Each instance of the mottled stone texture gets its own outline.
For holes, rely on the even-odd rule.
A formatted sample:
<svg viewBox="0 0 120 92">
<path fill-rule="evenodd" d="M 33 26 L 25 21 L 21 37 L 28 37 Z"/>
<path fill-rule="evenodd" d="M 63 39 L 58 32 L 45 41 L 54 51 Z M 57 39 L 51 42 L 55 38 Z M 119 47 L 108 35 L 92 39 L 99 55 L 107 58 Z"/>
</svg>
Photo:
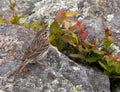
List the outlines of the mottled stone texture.
<svg viewBox="0 0 120 92">
<path fill-rule="evenodd" d="M 115 41 L 112 47 L 117 50 L 116 51 L 115 54 L 120 54 L 120 0 L 15 0 L 17 5 L 17 10 L 20 15 L 25 13 L 34 12 L 20 21 L 23 22 L 29 22 L 37 20 L 44 18 L 48 25 L 52 22 L 55 17 L 55 12 L 60 9 L 64 8 L 68 10 L 78 11 L 79 13 L 78 20 L 81 20 L 87 25 L 86 28 L 89 32 L 89 39 L 91 40 L 95 37 L 99 39 L 103 38 L 104 30 L 108 26 L 110 30 L 115 39 Z M 18 63 L 19 62 L 10 62 L 9 64 L 8 61 L 20 61 L 21 56 L 22 56 L 25 49 L 26 48 L 33 37 L 34 36 L 30 33 L 31 34 L 26 33 L 22 33 L 22 34 L 18 32 L 17 34 L 24 36 L 18 39 L 22 39 L 19 42 L 16 34 L 16 30 L 15 33 L 13 32 L 15 34 L 4 36 L 5 35 L 0 35 L 0 40 L 2 40 L 0 43 L 0 59 L 0 63 L 2 63 L 1 59 L 5 58 L 4 59 L 4 63 L 5 62 L 7 62 L 7 63 L 1 66 L 2 67 L 2 71 L 1 69 L 0 73 L 2 75 L 7 72 L 6 68 L 7 68 L 11 71 Z M 7 19 L 11 16 L 13 12 L 10 9 L 8 4 L 8 0 L 0 0 L 0 17 L 4 18 L 2 19 Z M 116 83 L 111 85 L 112 92 L 117 92 L 116 90 L 120 91 L 120 86 L 115 86 L 115 87 L 113 86 L 119 84 L 119 82 Z M 1 26 L 0 27 L 2 29 L 7 31 L 5 31 L 1 32 L 4 33 L 9 32 L 10 28 L 8 31 L 7 27 Z M 17 50 L 18 54 L 14 49 L 18 46 L 20 46 Z M 61 88 L 61 92 L 64 92 L 65 90 Z M 11 66 L 9 68 L 4 66 L 9 66 L 7 65 Z M 94 78 L 90 79 L 92 80 L 93 79 L 94 81 Z M 26 36 L 27 37 L 29 38 L 26 39 Z M 2 45 L 3 47 L 2 49 L 1 47 Z M 13 52 L 15 53 L 13 56 Z M 74 86 L 73 90 L 75 88 Z M 4 46 L 7 45 L 9 46 Z M 24 37 L 25 34 L 25 38 Z M 25 40 L 25 44 L 24 42 Z"/>
<path fill-rule="evenodd" d="M 104 34 L 104 30 L 107 26 L 110 30 L 112 35 L 115 39 L 115 40 L 114 44 L 113 49 L 115 45 L 115 49 L 117 49 L 117 54 L 120 54 L 120 42 L 119 44 L 120 40 L 120 0 L 80 0 L 79 4 L 78 5 L 78 11 L 80 15 L 79 15 L 78 19 L 81 20 L 87 25 L 86 28 L 89 32 L 90 33 L 89 35 L 90 39 L 94 37 L 98 38 L 99 39 L 103 38 Z"/>
<path fill-rule="evenodd" d="M 12 70 L 16 69 L 17 65 L 19 65 L 21 61 L 21 58 L 25 50 L 28 46 L 35 35 L 37 33 L 32 30 L 29 30 L 24 27 L 19 26 L 7 25 L 0 25 L 0 63 L 1 61 L 0 70 L 0 89 L 6 92 L 54 92 L 110 92 L 110 86 L 108 77 L 106 76 L 96 68 L 94 67 L 84 67 L 86 66 L 76 64 L 75 62 L 71 60 L 67 57 L 59 52 L 52 46 L 51 45 L 48 54 L 41 60 L 42 64 L 34 64 L 30 63 L 26 66 L 26 70 L 14 77 L 7 78 L 7 77 Z"/>
<path fill-rule="evenodd" d="M 80 14 L 78 18 L 79 19 L 85 22 L 88 26 L 87 25 L 87 30 L 90 32 L 90 36 L 88 37 L 93 38 L 91 37 L 102 38 L 104 35 L 103 36 L 104 30 L 107 26 L 110 29 L 111 33 L 115 40 L 114 44 L 113 44 L 111 49 L 115 49 L 116 51 L 112 54 L 119 54 L 120 56 L 120 0 L 80 0 L 79 5 L 78 3 L 79 13 Z M 120 92 L 120 88 L 119 83 L 120 85 L 120 80 L 115 81 L 117 82 L 111 82 L 111 91 L 114 92 Z"/>
</svg>

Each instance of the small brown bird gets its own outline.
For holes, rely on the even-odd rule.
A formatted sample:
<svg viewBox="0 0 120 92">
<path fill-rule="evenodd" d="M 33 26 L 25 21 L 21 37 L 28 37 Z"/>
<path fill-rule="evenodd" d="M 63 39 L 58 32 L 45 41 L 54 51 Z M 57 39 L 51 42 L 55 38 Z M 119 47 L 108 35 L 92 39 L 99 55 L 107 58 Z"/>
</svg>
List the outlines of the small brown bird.
<svg viewBox="0 0 120 92">
<path fill-rule="evenodd" d="M 40 60 L 47 54 L 49 46 L 48 35 L 49 37 L 49 31 L 47 30 L 42 30 L 38 32 L 33 40 L 30 45 L 25 52 L 23 58 L 22 57 L 22 62 L 21 63 L 15 71 L 13 71 L 11 75 L 16 75 L 16 74 L 21 72 L 28 63 L 35 58 L 39 58 Z"/>
</svg>

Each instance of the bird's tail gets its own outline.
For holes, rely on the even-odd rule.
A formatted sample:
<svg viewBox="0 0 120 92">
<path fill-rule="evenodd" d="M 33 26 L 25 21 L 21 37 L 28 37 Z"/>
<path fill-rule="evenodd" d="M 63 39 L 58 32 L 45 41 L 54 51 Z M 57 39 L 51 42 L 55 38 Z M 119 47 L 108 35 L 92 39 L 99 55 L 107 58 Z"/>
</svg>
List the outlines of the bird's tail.
<svg viewBox="0 0 120 92">
<path fill-rule="evenodd" d="M 25 61 L 22 61 L 20 65 L 11 73 L 12 76 L 16 75 L 22 72 L 22 71 L 25 67 L 27 65 L 26 61 L 28 60 L 23 60 Z"/>
</svg>

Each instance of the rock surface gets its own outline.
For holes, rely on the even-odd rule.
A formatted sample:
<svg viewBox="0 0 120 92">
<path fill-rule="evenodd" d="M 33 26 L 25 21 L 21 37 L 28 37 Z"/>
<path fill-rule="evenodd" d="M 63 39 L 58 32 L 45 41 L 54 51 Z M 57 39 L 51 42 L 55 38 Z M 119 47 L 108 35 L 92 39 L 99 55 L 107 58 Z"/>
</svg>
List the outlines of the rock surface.
<svg viewBox="0 0 120 92">
<path fill-rule="evenodd" d="M 115 38 L 115 44 L 113 44 L 113 50 L 115 47 L 116 51 L 114 54 L 120 54 L 120 17 L 120 0 L 15 0 L 17 5 L 17 10 L 19 13 L 20 14 L 27 13 L 29 10 L 30 12 L 32 11 L 33 13 L 22 20 L 20 21 L 22 22 L 26 21 L 28 22 L 40 19 L 44 17 L 46 22 L 49 24 L 52 22 L 55 15 L 55 12 L 60 9 L 65 8 L 68 10 L 78 11 L 79 13 L 78 20 L 82 20 L 83 21 L 87 24 L 89 24 L 89 27 L 88 25 L 87 29 L 90 33 L 90 35 L 94 37 L 95 36 L 99 38 L 99 37 L 103 37 L 104 28 L 107 26 L 108 27 L 109 27 L 112 33 L 112 34 Z M 8 0 L 0 0 L 0 17 L 4 18 L 5 19 L 9 18 L 12 14 L 12 12 L 9 7 L 8 2 Z M 8 54 L 1 54 L 0 58 L 4 56 L 4 57 Z M 117 87 L 114 87 L 114 83 L 111 87 L 118 89 L 120 88 L 116 86 Z M 8 37 L 6 40 L 10 37 L 8 35 Z M 12 56 L 10 59 L 10 61 L 12 57 L 13 58 Z M 20 55 L 19 59 L 21 57 Z M 13 40 L 15 39 L 10 39 Z M 11 43 L 6 43 L 9 44 Z M 11 66 L 12 67 L 15 65 Z M 49 4 L 49 8 L 48 6 Z M 21 47 L 20 50 L 21 51 Z M 23 52 L 19 52 L 21 53 Z M 18 58 L 17 56 L 16 58 Z M 5 68 L 4 70 L 6 70 Z M 115 92 L 114 90 L 113 92 Z"/>
<path fill-rule="evenodd" d="M 6 76 L 20 64 L 21 60 L 20 60 L 25 50 L 28 46 L 35 35 L 37 33 L 32 30 L 29 30 L 25 28 L 20 26 L 8 25 L 0 25 L 0 63 L 1 61 L 0 70 L 0 89 L 4 91 L 5 92 L 110 92 L 110 89 L 109 78 L 106 76 L 96 68 L 94 67 L 89 67 L 81 65 L 76 64 L 75 62 L 71 60 L 67 57 L 59 52 L 52 46 L 51 45 L 49 51 L 46 57 L 40 62 L 43 62 L 46 66 L 41 65 L 37 64 L 32 64 L 30 63 L 26 66 L 27 70 L 19 74 L 13 78 L 7 78 Z"/>
<path fill-rule="evenodd" d="M 94 37 L 95 36 L 97 38 L 103 38 L 104 30 L 107 26 L 110 29 L 111 33 L 115 39 L 115 41 L 113 47 L 113 48 L 117 49 L 117 52 L 113 54 L 120 54 L 120 42 L 119 44 L 120 38 L 120 0 L 80 0 L 79 5 L 78 3 L 78 7 L 79 11 L 78 9 L 80 15 L 79 15 L 78 19 L 81 20 L 87 24 L 88 25 L 87 28 L 88 32 L 89 30 L 90 35 Z"/>
</svg>

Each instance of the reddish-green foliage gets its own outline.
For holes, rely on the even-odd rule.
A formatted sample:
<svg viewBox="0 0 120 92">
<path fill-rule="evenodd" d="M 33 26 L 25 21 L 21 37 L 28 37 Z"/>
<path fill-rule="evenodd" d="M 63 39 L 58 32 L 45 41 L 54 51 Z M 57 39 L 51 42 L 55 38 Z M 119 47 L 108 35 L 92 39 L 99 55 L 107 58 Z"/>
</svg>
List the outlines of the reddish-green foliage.
<svg viewBox="0 0 120 92">
<path fill-rule="evenodd" d="M 103 61 L 99 61 L 99 63 L 105 70 L 105 72 L 109 77 L 120 78 L 120 56 L 118 55 L 111 56 L 109 55 L 105 55 L 102 60 Z"/>
<path fill-rule="evenodd" d="M 87 30 L 83 30 L 81 27 L 79 30 L 79 34 L 81 38 L 83 41 L 87 39 L 88 33 L 88 31 Z"/>
<path fill-rule="evenodd" d="M 78 21 L 74 20 L 74 18 L 77 14 L 77 12 L 72 12 L 64 10 L 61 10 L 57 12 L 56 17 L 54 21 L 51 25 L 50 27 L 51 33 L 49 39 L 51 43 L 52 44 L 57 47 L 60 51 L 62 51 L 66 49 L 65 47 L 67 46 L 64 46 L 68 44 L 73 47 L 72 51 L 74 49 L 77 50 L 77 55 L 75 52 L 74 54 L 70 53 L 69 52 L 70 56 L 71 56 L 75 58 L 80 58 L 86 61 L 87 62 L 92 63 L 97 62 L 104 69 L 106 70 L 104 71 L 109 77 L 120 78 L 120 56 L 112 56 L 110 52 L 109 51 L 110 48 L 112 43 L 114 42 L 114 40 L 110 33 L 110 31 L 107 27 L 105 30 L 105 35 L 103 39 L 102 40 L 102 45 L 99 49 L 98 47 L 100 44 L 98 40 L 99 39 L 93 39 L 95 40 L 91 42 L 88 40 L 88 36 L 89 32 L 86 30 L 84 30 L 84 26 L 86 26 L 81 22 L 83 21 Z M 87 54 L 89 54 L 88 56 L 84 56 Z"/>
<path fill-rule="evenodd" d="M 59 10 L 56 15 L 56 18 L 54 19 L 58 20 L 56 21 L 60 23 L 66 19 L 66 12 L 68 11 L 64 10 Z"/>
</svg>

